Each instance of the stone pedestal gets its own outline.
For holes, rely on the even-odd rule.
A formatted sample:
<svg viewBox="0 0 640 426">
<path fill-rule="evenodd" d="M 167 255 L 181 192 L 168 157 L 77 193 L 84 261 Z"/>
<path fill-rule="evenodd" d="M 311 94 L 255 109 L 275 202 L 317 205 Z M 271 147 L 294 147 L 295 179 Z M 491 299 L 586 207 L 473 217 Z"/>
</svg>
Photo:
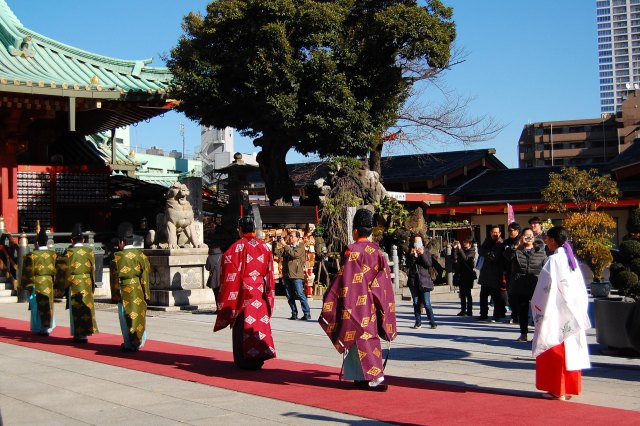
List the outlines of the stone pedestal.
<svg viewBox="0 0 640 426">
<path fill-rule="evenodd" d="M 205 286 L 209 272 L 204 268 L 208 254 L 208 248 L 182 248 L 180 249 L 149 249 L 144 251 L 149 260 L 151 268 L 150 277 L 151 300 L 147 309 L 154 310 L 192 310 L 200 308 L 212 308 L 216 305 L 212 290 Z"/>
</svg>

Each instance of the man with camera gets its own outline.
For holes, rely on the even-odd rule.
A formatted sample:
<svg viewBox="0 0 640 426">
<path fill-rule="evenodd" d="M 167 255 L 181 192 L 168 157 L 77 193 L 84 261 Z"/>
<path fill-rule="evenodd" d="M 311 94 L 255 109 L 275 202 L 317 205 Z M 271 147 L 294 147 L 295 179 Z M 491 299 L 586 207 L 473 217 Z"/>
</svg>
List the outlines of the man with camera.
<svg viewBox="0 0 640 426">
<path fill-rule="evenodd" d="M 305 246 L 299 242 L 299 235 L 297 230 L 291 230 L 285 239 L 284 244 L 278 236 L 275 254 L 283 259 L 283 276 L 285 289 L 287 300 L 291 310 L 291 315 L 290 320 L 294 320 L 298 319 L 298 311 L 295 302 L 297 297 L 300 301 L 303 314 L 300 320 L 311 320 L 310 310 L 304 290 L 305 265 Z"/>
<path fill-rule="evenodd" d="M 411 292 L 415 319 L 414 329 L 421 328 L 421 304 L 424 305 L 427 316 L 429 320 L 431 329 L 437 328 L 430 300 L 430 292 L 434 289 L 434 284 L 430 274 L 429 269 L 432 265 L 432 260 L 431 253 L 425 249 L 421 235 L 416 235 L 413 241 L 411 251 L 407 257 L 408 275 L 408 286 Z"/>
<path fill-rule="evenodd" d="M 503 254 L 504 246 L 499 226 L 493 226 L 490 231 L 490 235 L 485 240 L 479 248 L 479 255 L 483 256 L 484 260 L 478 281 L 481 287 L 480 296 L 480 316 L 477 320 L 484 321 L 489 320 L 488 315 L 488 300 L 491 296 L 494 305 L 492 322 L 505 317 L 505 302 L 501 294 L 501 289 L 503 285 L 504 265 L 504 259 Z"/>
</svg>

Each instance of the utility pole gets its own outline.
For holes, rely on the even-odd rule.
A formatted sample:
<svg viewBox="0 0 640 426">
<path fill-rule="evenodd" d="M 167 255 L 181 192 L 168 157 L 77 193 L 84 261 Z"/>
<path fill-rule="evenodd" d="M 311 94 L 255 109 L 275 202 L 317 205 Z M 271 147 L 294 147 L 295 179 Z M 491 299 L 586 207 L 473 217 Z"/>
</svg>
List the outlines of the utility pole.
<svg viewBox="0 0 640 426">
<path fill-rule="evenodd" d="M 186 157 L 185 152 L 185 144 L 184 127 L 184 123 L 180 123 L 179 126 L 179 131 L 182 138 L 182 158 L 184 158 Z"/>
</svg>

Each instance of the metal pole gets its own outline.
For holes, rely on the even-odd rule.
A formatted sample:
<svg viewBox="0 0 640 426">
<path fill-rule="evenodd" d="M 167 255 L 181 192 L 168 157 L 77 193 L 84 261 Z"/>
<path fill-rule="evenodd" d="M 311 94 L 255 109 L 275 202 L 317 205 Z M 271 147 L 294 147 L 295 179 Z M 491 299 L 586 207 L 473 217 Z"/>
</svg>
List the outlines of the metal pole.
<svg viewBox="0 0 640 426">
<path fill-rule="evenodd" d="M 24 256 L 29 253 L 28 241 L 26 233 L 23 232 L 19 237 L 18 252 L 18 259 L 17 261 L 18 265 L 16 274 L 16 278 L 18 282 L 17 294 L 19 303 L 23 303 L 28 301 L 28 291 L 22 287 L 21 279 L 24 260 Z"/>
<path fill-rule="evenodd" d="M 184 124 L 180 122 L 179 126 L 180 132 L 181 137 L 182 135 L 182 158 L 186 160 L 185 145 L 184 128 Z"/>
<path fill-rule="evenodd" d="M 397 247 L 396 245 L 392 245 L 392 253 L 393 271 L 394 277 L 393 281 L 394 285 L 394 289 L 398 290 L 399 288 L 399 260 L 398 256 Z"/>
<path fill-rule="evenodd" d="M 473 247 L 474 245 L 474 253 L 475 251 L 474 260 L 474 267 L 476 266 L 477 260 L 479 256 L 478 251 L 478 246 L 477 242 L 474 242 Z M 477 278 L 474 282 L 474 285 L 476 281 L 477 283 Z"/>
</svg>

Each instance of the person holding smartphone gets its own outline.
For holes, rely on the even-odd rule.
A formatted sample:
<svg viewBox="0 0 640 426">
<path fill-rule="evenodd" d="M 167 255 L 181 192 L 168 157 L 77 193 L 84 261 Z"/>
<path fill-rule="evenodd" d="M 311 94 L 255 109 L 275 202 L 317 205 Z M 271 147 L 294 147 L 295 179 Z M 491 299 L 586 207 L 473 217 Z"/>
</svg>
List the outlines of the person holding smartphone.
<svg viewBox="0 0 640 426">
<path fill-rule="evenodd" d="M 544 243 L 540 240 L 535 238 L 532 229 L 527 227 L 522 231 L 521 236 L 513 247 L 506 248 L 505 253 L 505 257 L 510 260 L 511 270 L 511 288 L 512 306 L 515 311 L 520 327 L 520 336 L 517 341 L 527 342 L 528 338 L 529 306 L 541 271 L 546 261 L 547 257 L 544 248 Z"/>
<path fill-rule="evenodd" d="M 421 311 L 420 307 L 421 303 L 424 305 L 431 329 L 437 328 L 430 300 L 430 292 L 434 289 L 434 284 L 429 269 L 432 265 L 432 260 L 431 253 L 425 250 L 424 244 L 421 236 L 416 235 L 413 240 L 410 254 L 407 259 L 407 266 L 409 267 L 408 280 L 408 285 L 411 292 L 415 318 L 415 323 L 412 328 L 416 329 L 421 327 Z"/>
<path fill-rule="evenodd" d="M 472 308 L 473 304 L 472 295 L 472 290 L 474 282 L 477 278 L 474 269 L 476 251 L 473 245 L 473 237 L 470 236 L 464 239 L 462 243 L 458 241 L 454 241 L 452 247 L 453 251 L 454 269 L 455 270 L 454 281 L 458 285 L 461 309 L 457 316 L 472 316 Z"/>
</svg>

